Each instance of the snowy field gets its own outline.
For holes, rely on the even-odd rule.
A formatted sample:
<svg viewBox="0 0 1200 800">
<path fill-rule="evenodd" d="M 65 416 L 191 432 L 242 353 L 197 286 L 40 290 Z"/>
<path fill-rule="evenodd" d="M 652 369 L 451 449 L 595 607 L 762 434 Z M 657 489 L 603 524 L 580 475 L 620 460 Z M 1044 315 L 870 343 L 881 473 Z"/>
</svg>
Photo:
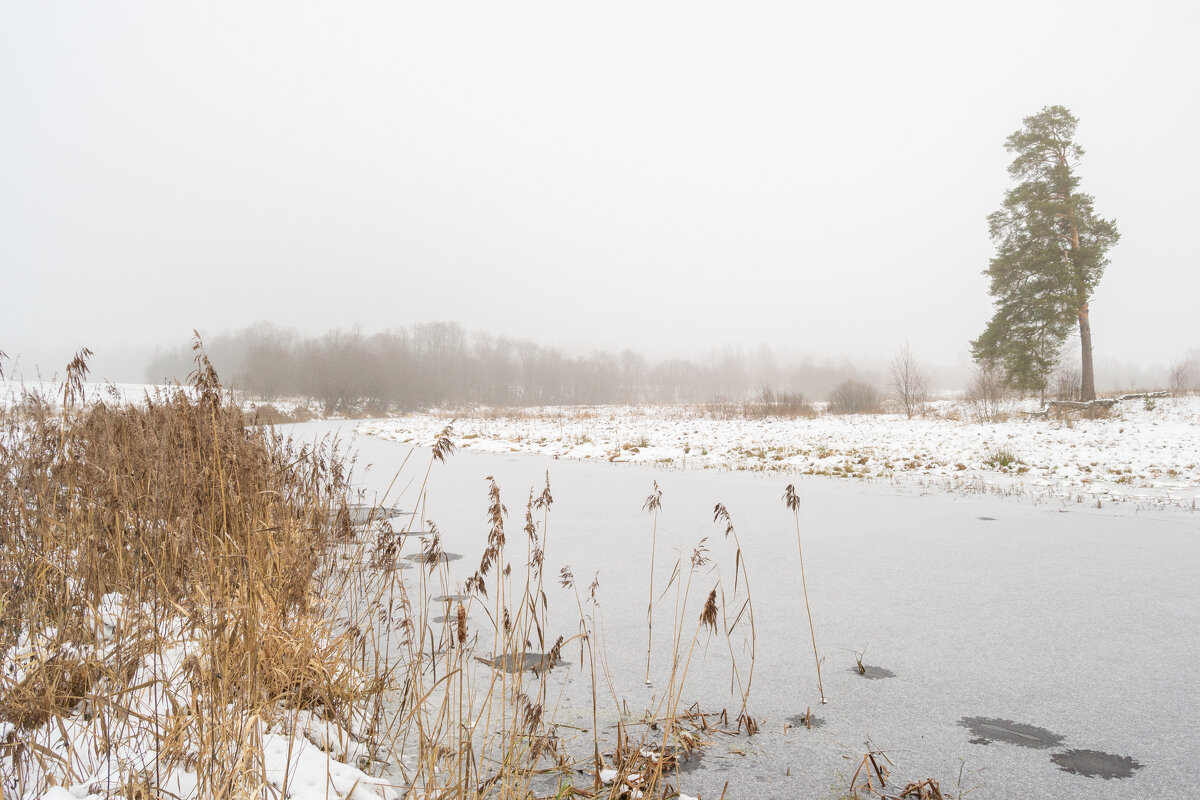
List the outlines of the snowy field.
<svg viewBox="0 0 1200 800">
<path fill-rule="evenodd" d="M 129 403 L 140 404 L 148 393 L 152 395 L 157 391 L 163 391 L 171 387 L 161 385 L 130 383 L 88 382 L 82 385 L 86 401 L 100 400 L 104 402 L 118 404 Z M 6 380 L 0 382 L 0 408 L 8 407 L 18 400 L 26 392 L 42 395 L 51 403 L 56 405 L 62 403 L 64 386 L 62 380 L 26 381 Z"/>
<path fill-rule="evenodd" d="M 1054 417 L 1032 418 L 1022 412 L 1036 406 L 1017 407 L 1005 422 L 970 422 L 969 410 L 952 401 L 938 402 L 927 415 L 909 420 L 901 415 L 820 415 L 810 419 L 713 419 L 694 406 L 547 408 L 510 412 L 476 412 L 424 414 L 361 423 L 361 433 L 427 447 L 453 418 L 454 442 L 462 449 L 478 452 L 539 454 L 555 458 L 642 463 L 666 469 L 706 469 L 773 472 L 893 481 L 958 490 L 1013 492 L 1073 502 L 1127 501 L 1192 507 L 1200 489 L 1200 395 L 1120 401 L 1105 418 Z"/>
</svg>

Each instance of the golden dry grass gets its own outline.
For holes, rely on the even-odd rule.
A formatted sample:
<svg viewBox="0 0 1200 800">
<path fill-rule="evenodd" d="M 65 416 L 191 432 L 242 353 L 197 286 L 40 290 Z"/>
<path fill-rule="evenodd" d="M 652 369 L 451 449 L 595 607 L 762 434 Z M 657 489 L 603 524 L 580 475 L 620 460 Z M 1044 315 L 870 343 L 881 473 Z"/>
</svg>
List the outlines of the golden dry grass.
<svg viewBox="0 0 1200 800">
<path fill-rule="evenodd" d="M 553 499 L 549 483 L 525 502 L 524 527 L 513 537 L 499 485 L 489 483 L 488 543 L 465 591 L 450 584 L 435 524 L 418 545 L 415 530 L 376 521 L 366 528 L 352 520 L 352 468 L 335 441 L 301 446 L 233 403 L 198 344 L 192 384 L 147 396 L 141 404 L 120 405 L 83 397 L 86 353 L 71 364 L 61 399 L 28 393 L 0 416 L 0 469 L 11 478 L 0 489 L 0 663 L 14 668 L 0 675 L 0 721 L 10 727 L 0 747 L 0 776 L 17 797 L 35 795 L 47 785 L 90 780 L 87 754 L 53 752 L 44 743 L 66 724 L 88 730 L 104 755 L 140 750 L 140 758 L 121 763 L 108 789 L 128 797 L 169 797 L 168 775 L 186 773 L 200 798 L 276 798 L 288 788 L 267 762 L 265 738 L 280 732 L 319 743 L 334 758 L 379 773 L 390 764 L 387 780 L 401 796 L 428 798 L 534 798 L 545 791 L 547 775 L 559 782 L 559 796 L 622 797 L 633 785 L 646 799 L 674 796 L 677 761 L 703 745 L 706 713 L 680 707 L 688 672 L 703 638 L 730 638 L 749 625 L 750 660 L 729 677 L 739 710 L 738 729 L 758 730 L 746 707 L 753 671 L 753 610 L 739 544 L 731 596 L 717 577 L 699 611 L 689 605 L 693 580 L 713 570 L 702 541 L 690 559 L 680 556 L 662 597 L 674 590 L 670 665 L 639 742 L 619 730 L 615 745 L 602 742 L 599 708 L 606 685 L 618 718 L 626 718 L 597 637 L 598 581 L 578 587 L 568 566 L 559 578 L 575 597 L 574 636 L 552 636 L 544 580 Z M 592 728 L 566 747 L 553 719 L 562 699 L 550 690 L 549 672 L 575 646 L 590 689 Z M 454 454 L 449 426 L 435 444 L 424 474 Z M 598 776 L 607 761 L 620 775 L 607 787 Z M 414 550 L 425 556 L 407 573 L 401 572 Z M 715 517 L 737 539 L 727 511 Z M 529 661 L 534 670 L 491 669 Z M 455 597 L 445 607 L 434 596 Z"/>
<path fill-rule="evenodd" d="M 224 393 L 201 350 L 192 386 L 147 396 L 141 405 L 112 405 L 83 397 L 87 352 L 71 362 L 58 408 L 48 397 L 29 392 L 4 412 L 0 429 L 0 470 L 9 477 L 0 493 L 0 653 L 15 669 L 0 678 L 0 720 L 13 725 L 6 746 L 12 770 L 32 769 L 29 731 L 84 708 L 86 721 L 103 726 L 108 741 L 153 730 L 159 765 L 185 764 L 195 775 L 204 796 L 233 797 L 257 794 L 266 783 L 260 759 L 243 757 L 248 720 L 265 719 L 278 707 L 321 708 L 337 719 L 361 699 L 361 681 L 342 654 L 354 645 L 346 634 L 334 635 L 314 606 L 313 584 L 333 533 L 328 511 L 347 491 L 348 468 L 330 448 L 297 447 L 251 421 Z M 196 645 L 184 666 L 196 691 L 173 714 L 142 719 L 125 699 L 140 691 L 129 682 L 157 660 L 164 663 L 182 640 Z M 72 773 L 69 755 L 44 768 Z M 120 598 L 120 618 L 104 616 L 113 598 Z"/>
</svg>

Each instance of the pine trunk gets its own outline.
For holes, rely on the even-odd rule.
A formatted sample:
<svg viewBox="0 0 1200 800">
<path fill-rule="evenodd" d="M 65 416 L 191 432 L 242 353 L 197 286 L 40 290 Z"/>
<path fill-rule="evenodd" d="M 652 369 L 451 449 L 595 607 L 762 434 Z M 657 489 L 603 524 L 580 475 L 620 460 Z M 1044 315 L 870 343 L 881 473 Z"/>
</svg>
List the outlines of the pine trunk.
<svg viewBox="0 0 1200 800">
<path fill-rule="evenodd" d="M 1081 384 L 1081 395 L 1080 400 L 1085 401 L 1094 400 L 1096 396 L 1095 389 L 1092 349 L 1092 343 L 1088 303 L 1084 302 L 1080 307 L 1078 312 L 1082 357 Z"/>
</svg>

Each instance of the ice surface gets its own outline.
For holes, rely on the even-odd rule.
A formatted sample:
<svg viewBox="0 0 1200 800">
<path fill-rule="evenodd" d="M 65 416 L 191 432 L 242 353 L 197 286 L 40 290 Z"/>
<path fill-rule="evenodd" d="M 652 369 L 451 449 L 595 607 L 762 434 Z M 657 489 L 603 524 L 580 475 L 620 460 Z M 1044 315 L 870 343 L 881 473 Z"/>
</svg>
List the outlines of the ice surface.
<svg viewBox="0 0 1200 800">
<path fill-rule="evenodd" d="M 882 749 L 895 764 L 890 789 L 927 778 L 989 798 L 1122 798 L 1186 793 L 1200 739 L 1196 734 L 1200 604 L 1195 578 L 1200 557 L 1200 517 L 1179 507 L 1078 503 L 1076 493 L 1097 484 L 1067 485 L 1058 471 L 1045 470 L 1045 489 L 1006 496 L 936 490 L 932 472 L 920 481 L 855 481 L 773 472 L 654 468 L 653 447 L 640 447 L 627 464 L 590 460 L 498 437 L 485 446 L 459 426 L 464 451 L 432 467 L 425 504 L 408 495 L 381 497 L 412 446 L 365 435 L 354 441 L 370 503 L 424 509 L 416 528 L 436 520 L 444 548 L 466 556 L 438 566 L 451 585 L 429 584 L 431 596 L 457 592 L 485 546 L 488 475 L 496 479 L 508 509 L 509 562 L 518 576 L 527 556 L 520 529 L 524 499 L 550 475 L 555 500 L 545 540 L 547 577 L 569 564 L 583 588 L 597 576 L 599 646 L 617 698 L 601 696 L 601 736 L 655 704 L 668 680 L 674 589 L 656 603 L 651 686 L 644 685 L 651 517 L 641 509 L 654 480 L 663 488 L 655 564 L 655 596 L 666 588 L 677 559 L 684 563 L 704 537 L 711 562 L 694 571 L 684 618 L 688 638 L 697 627 L 702 599 L 719 582 L 726 611 L 736 609 L 733 543 L 712 520 L 716 502 L 727 506 L 741 541 L 756 612 L 756 657 L 748 710 L 762 724 L 756 736 L 710 733 L 701 758 L 678 776 L 679 789 L 692 797 L 755 797 L 837 797 L 867 749 Z M 1082 438 L 1081 427 L 974 428 L 989 448 L 998 440 L 1018 453 L 1042 452 L 1046 464 L 1069 452 L 1095 448 L 1097 466 L 1138 461 L 1133 476 L 1175 469 L 1170 488 L 1112 484 L 1123 491 L 1185 497 L 1195 484 L 1195 400 L 1135 409 L 1114 428 L 1111 418 Z M 267 765 L 279 787 L 293 734 L 288 790 L 301 800 L 343 793 L 358 780 L 355 796 L 391 797 L 394 789 L 321 751 L 320 744 L 353 764 L 361 754 L 345 734 L 301 713 L 288 731 L 264 731 Z M 741 702 L 731 690 L 730 653 L 723 639 L 699 634 L 681 704 L 736 717 Z M 590 747 L 591 684 L 575 650 L 549 676 L 564 697 L 554 719 L 581 728 Z M 800 584 L 795 521 L 780 500 L 787 482 L 797 483 L 807 582 L 828 704 L 821 705 Z M 772 429 L 742 421 L 720 433 L 727 454 L 744 433 L 740 466 L 758 458 L 752 436 L 801 437 L 806 421 Z M 550 639 L 578 631 L 574 595 L 548 580 Z M 96 732 L 75 719 L 34 735 L 47 748 L 64 735 L 81 754 L 102 752 Z M 128 609 L 112 594 L 96 610 L 97 644 L 103 647 Z M 644 420 L 646 440 L 703 429 L 701 421 Z M 320 422 L 282 428 L 305 438 L 353 431 L 354 423 Z M 888 680 L 863 680 L 853 658 L 868 647 L 872 666 L 895 673 Z M 183 640 L 156 673 L 174 684 L 189 644 Z M 732 643 L 743 680 L 748 678 L 749 642 L 744 624 Z M 1014 734 L 1041 730 L 1062 738 L 1049 747 L 1029 748 Z M 868 419 L 866 433 L 828 429 L 829 441 L 888 433 Z M 364 425 L 392 437 L 421 418 Z M 148 687 L 130 701 L 150 715 L 159 701 Z M 170 784 L 182 796 L 194 789 L 194 777 L 182 772 Z M 820 722 L 811 729 L 795 725 L 798 715 L 820 708 Z M 48 795 L 62 799 L 88 795 L 82 784 Z M 978 736 L 959 723 L 967 718 L 991 724 Z M 88 755 L 89 774 L 104 775 L 106 760 Z M 1131 443 L 1102 444 L 1124 428 Z M 928 452 L 955 457 L 949 440 Z M 419 449 L 413 462 L 423 471 L 430 453 Z"/>
<path fill-rule="evenodd" d="M 879 747 L 895 761 L 895 786 L 931 776 L 952 790 L 958 781 L 988 798 L 1123 798 L 1167 795 L 1189 785 L 1192 759 L 1200 747 L 1194 724 L 1200 705 L 1195 685 L 1200 644 L 1200 602 L 1194 577 L 1200 558 L 1200 517 L 1178 509 L 1142 510 L 1132 505 L 1090 506 L 1026 496 L 961 495 L 887 483 L 709 470 L 665 472 L 647 466 L 465 451 L 432 468 L 426 514 L 440 525 L 444 546 L 467 556 L 447 566 L 453 581 L 465 580 L 486 543 L 487 476 L 494 476 L 510 509 L 509 536 L 514 573 L 521 569 L 520 508 L 531 487 L 540 490 L 549 469 L 554 498 L 546 547 L 547 575 L 568 564 L 584 586 L 597 574 L 603 650 L 616 690 L 635 715 L 651 705 L 669 674 L 669 630 L 673 597 L 657 603 L 652 686 L 644 686 L 651 519 L 641 508 L 654 480 L 662 486 L 655 587 L 665 587 L 677 556 L 686 557 L 704 536 L 713 562 L 695 574 L 687 624 L 696 625 L 702 598 L 719 578 L 727 596 L 733 595 L 734 545 L 712 521 L 714 503 L 726 504 L 742 541 L 756 611 L 757 658 L 748 710 L 763 723 L 755 737 L 714 735 L 699 768 L 680 777 L 682 792 L 716 798 L 727 780 L 734 796 L 783 797 L 836 795 L 867 748 Z M 1066 748 L 1117 754 L 1145 765 L 1121 781 L 1065 772 L 1050 759 L 1054 753 L 1004 743 L 976 744 L 959 721 L 968 716 L 1012 720 L 1060 733 Z M 724 642 L 701 634 L 682 702 L 736 715 L 740 704 L 730 693 L 729 652 Z M 807 579 L 828 704 L 821 706 L 799 582 L 794 519 L 779 500 L 788 481 L 797 482 Z M 356 440 L 368 487 L 382 492 L 410 447 L 370 436 Z M 590 725 L 590 683 L 576 660 L 560 673 L 566 685 L 560 719 Z M 549 585 L 551 637 L 578 629 L 573 597 Z M 889 680 L 864 680 L 850 667 L 868 644 L 872 662 L 897 673 Z M 786 723 L 809 708 L 819 708 L 824 725 L 812 731 Z M 291 429 L 306 436 L 349 428 L 339 423 L 311 423 Z M 620 715 L 610 700 L 602 707 L 601 728 L 615 724 Z M 745 676 L 749 649 L 740 641 L 733 648 Z M 377 498 L 412 508 L 413 497 Z"/>
</svg>

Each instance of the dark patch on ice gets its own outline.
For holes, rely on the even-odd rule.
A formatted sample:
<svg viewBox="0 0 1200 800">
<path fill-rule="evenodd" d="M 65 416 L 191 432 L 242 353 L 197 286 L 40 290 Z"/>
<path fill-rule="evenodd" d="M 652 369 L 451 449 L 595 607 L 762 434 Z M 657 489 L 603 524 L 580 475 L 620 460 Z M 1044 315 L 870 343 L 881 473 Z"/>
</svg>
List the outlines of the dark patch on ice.
<svg viewBox="0 0 1200 800">
<path fill-rule="evenodd" d="M 464 603 L 469 600 L 469 596 L 458 594 L 453 595 L 445 595 L 434 597 L 432 602 L 448 603 L 446 604 L 463 602 Z"/>
<path fill-rule="evenodd" d="M 988 516 L 980 516 L 977 520 L 984 521 L 996 521 L 996 518 L 995 518 Z"/>
<path fill-rule="evenodd" d="M 1071 749 L 1064 752 L 1053 754 L 1050 759 L 1064 771 L 1088 777 L 1099 777 L 1106 780 L 1130 778 L 1135 770 L 1140 769 L 1143 765 L 1131 757 L 1115 755 L 1093 750 Z"/>
<path fill-rule="evenodd" d="M 439 615 L 431 618 L 431 622 L 437 624 L 443 624 L 448 621 L 449 617 L 444 615 Z"/>
<path fill-rule="evenodd" d="M 986 745 L 992 742 L 1003 742 L 1038 749 L 1046 749 L 1059 746 L 1064 742 L 1064 737 L 1048 730 L 1027 724 L 998 718 L 965 717 L 958 723 L 976 736 L 969 743 Z"/>
<path fill-rule="evenodd" d="M 677 763 L 678 772 L 683 774 L 695 772 L 701 767 L 701 763 L 703 759 L 703 751 L 700 749 L 694 749 L 687 753 L 682 753 L 678 756 Z"/>
<path fill-rule="evenodd" d="M 814 715 L 811 715 L 811 722 L 806 724 L 805 714 L 797 714 L 786 719 L 794 727 L 807 729 L 810 727 L 814 729 L 821 727 L 825 724 L 825 720 Z"/>
<path fill-rule="evenodd" d="M 538 672 L 561 665 L 561 660 L 553 663 L 549 661 L 547 654 L 529 651 L 524 653 L 516 654 L 504 654 L 491 659 L 477 658 L 477 660 L 495 669 L 500 669 L 509 673 L 514 673 L 528 670 Z"/>
<path fill-rule="evenodd" d="M 857 665 L 850 668 L 853 673 L 870 680 L 878 680 L 896 677 L 896 673 L 886 668 L 864 664 L 861 670 Z"/>
<path fill-rule="evenodd" d="M 416 553 L 408 555 L 404 557 L 408 561 L 426 564 L 443 563 L 458 560 L 463 557 L 459 554 L 443 552 L 431 559 L 426 553 Z"/>
</svg>

